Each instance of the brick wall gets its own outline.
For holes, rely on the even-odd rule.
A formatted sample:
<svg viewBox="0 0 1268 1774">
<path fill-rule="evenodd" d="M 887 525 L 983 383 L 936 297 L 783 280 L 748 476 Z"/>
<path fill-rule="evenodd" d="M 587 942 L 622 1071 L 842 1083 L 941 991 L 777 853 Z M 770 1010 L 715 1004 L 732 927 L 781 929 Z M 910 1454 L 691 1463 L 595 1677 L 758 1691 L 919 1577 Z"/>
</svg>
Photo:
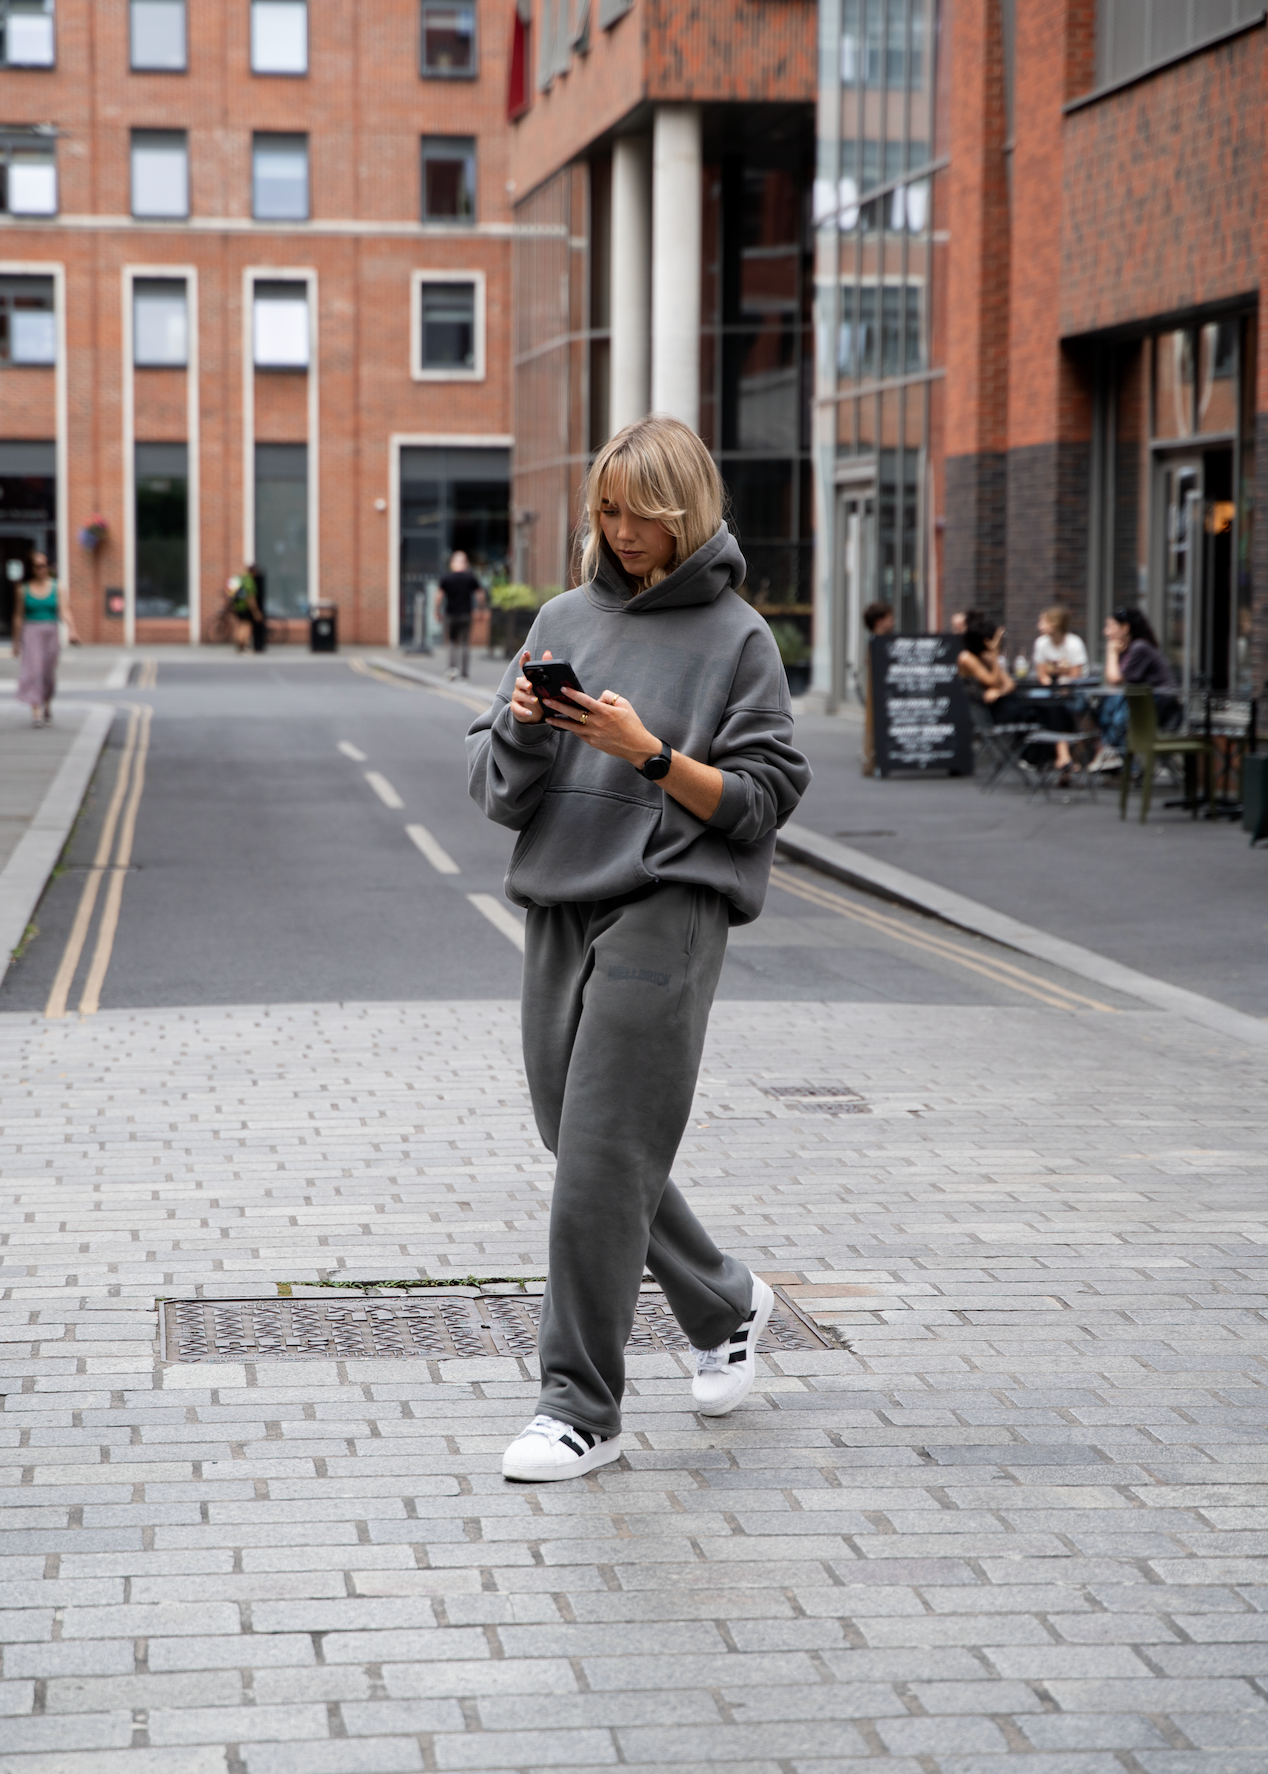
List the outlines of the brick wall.
<svg viewBox="0 0 1268 1774">
<path fill-rule="evenodd" d="M 89 639 L 120 639 L 122 626 L 103 617 L 104 587 L 123 583 L 122 267 L 195 265 L 199 273 L 202 509 L 198 513 L 204 617 L 218 609 L 224 577 L 240 565 L 243 550 L 242 273 L 245 266 L 313 269 L 318 281 L 321 592 L 340 601 L 342 637 L 382 643 L 388 636 L 389 520 L 374 505 L 389 494 L 389 434 L 509 434 L 509 211 L 505 74 L 511 7 L 479 5 L 479 78 L 456 81 L 419 78 L 417 0 L 325 0 L 310 8 L 310 73 L 302 79 L 250 74 L 247 5 L 189 0 L 189 73 L 129 73 L 126 0 L 59 0 L 56 71 L 0 71 L 0 121 L 57 123 L 62 216 L 47 225 L 0 221 L 0 256 L 9 262 L 60 261 L 67 271 L 69 477 L 58 495 L 67 501 L 72 539 L 67 572 L 80 629 Z M 409 375 L 409 285 L 414 269 L 481 270 L 487 278 L 487 368 L 484 382 L 415 383 Z M 188 130 L 194 224 L 138 223 L 130 219 L 129 141 L 135 127 Z M 311 223 L 274 226 L 251 221 L 250 143 L 255 129 L 309 134 Z M 422 133 L 477 137 L 477 226 L 420 227 L 419 137 Z M 0 436 L 52 436 L 51 372 L 0 370 Z M 307 421 L 304 377 L 256 375 L 256 435 L 260 440 L 304 441 Z M 137 371 L 137 437 L 153 441 L 184 438 L 184 373 Z M 73 533 L 93 509 L 108 517 L 111 539 L 94 557 L 78 549 Z M 184 622 L 160 630 L 184 639 Z"/>
<path fill-rule="evenodd" d="M 1064 121 L 1060 269 L 1060 329 L 1067 336 L 1222 300 L 1256 289 L 1259 285 L 1260 191 L 1263 176 L 1265 32 L 1260 26 L 1068 115 Z"/>
</svg>

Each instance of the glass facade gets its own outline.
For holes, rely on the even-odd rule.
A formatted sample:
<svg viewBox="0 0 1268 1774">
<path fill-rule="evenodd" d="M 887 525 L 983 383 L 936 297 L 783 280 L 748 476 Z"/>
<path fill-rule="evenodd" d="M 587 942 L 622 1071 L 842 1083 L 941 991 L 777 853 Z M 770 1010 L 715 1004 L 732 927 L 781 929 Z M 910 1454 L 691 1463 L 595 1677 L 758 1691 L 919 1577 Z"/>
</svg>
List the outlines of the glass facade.
<svg viewBox="0 0 1268 1774">
<path fill-rule="evenodd" d="M 1127 80 L 1231 31 L 1253 23 L 1265 16 L 1264 0 L 1099 0 L 1097 11 L 1097 85 L 1104 86 Z"/>
<path fill-rule="evenodd" d="M 938 0 L 835 0 L 821 11 L 819 139 L 814 205 L 818 328 L 816 454 L 823 549 L 818 571 L 818 607 L 825 617 L 816 670 L 820 688 L 845 695 L 861 654 L 861 610 L 876 599 L 894 605 L 899 630 L 916 631 L 937 619 L 932 472 L 941 413 L 943 257 L 946 165 L 937 95 Z"/>
<path fill-rule="evenodd" d="M 308 452 L 305 444 L 255 444 L 255 553 L 261 610 L 274 617 L 305 617 L 309 607 L 308 519 Z"/>
<path fill-rule="evenodd" d="M 506 571 L 508 557 L 510 456 L 504 448 L 406 446 L 400 453 L 400 632 L 404 637 L 413 631 L 415 596 L 425 594 L 427 612 L 434 606 L 434 594 L 452 553 L 460 549 L 467 554 L 473 570 L 486 581 Z"/>
<path fill-rule="evenodd" d="M 728 491 L 732 522 L 748 563 L 747 595 L 760 609 L 795 621 L 808 635 L 812 613 L 813 512 L 810 447 L 810 402 L 813 380 L 813 268 L 809 205 L 814 150 L 811 118 L 802 107 L 732 108 L 716 113 L 705 135 L 700 433 L 714 454 Z"/>
<path fill-rule="evenodd" d="M 135 463 L 136 614 L 140 618 L 188 618 L 188 474 L 186 445 L 177 443 L 137 443 Z"/>
<path fill-rule="evenodd" d="M 1094 419 L 1092 457 L 1089 643 L 1096 652 L 1105 615 L 1118 606 L 1144 608 L 1183 688 L 1246 698 L 1252 693 L 1252 551 L 1255 465 L 1254 388 L 1257 322 L 1253 312 L 1173 326 L 1103 352 L 1093 365 Z"/>
<path fill-rule="evenodd" d="M 700 375 L 700 434 L 717 460 L 727 490 L 730 519 L 750 568 L 743 594 L 764 612 L 809 631 L 812 618 L 813 507 L 810 444 L 813 376 L 811 187 L 815 125 L 810 105 L 705 106 L 703 120 Z M 611 162 L 604 156 L 563 169 L 517 206 L 514 248 L 515 577 L 539 586 L 567 584 L 584 474 L 592 455 L 609 437 L 610 371 Z"/>
</svg>

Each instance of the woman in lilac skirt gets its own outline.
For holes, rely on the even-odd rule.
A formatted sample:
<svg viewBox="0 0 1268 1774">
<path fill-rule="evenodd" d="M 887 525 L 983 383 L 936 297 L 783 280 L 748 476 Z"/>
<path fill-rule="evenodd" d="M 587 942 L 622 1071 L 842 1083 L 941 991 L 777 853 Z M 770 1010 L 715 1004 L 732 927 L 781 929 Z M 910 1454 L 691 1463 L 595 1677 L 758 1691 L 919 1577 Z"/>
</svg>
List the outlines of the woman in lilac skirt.
<svg viewBox="0 0 1268 1774">
<path fill-rule="evenodd" d="M 72 644 L 78 643 L 67 596 L 51 573 L 47 556 L 37 550 L 31 557 L 30 570 L 17 595 L 14 614 L 13 653 L 21 660 L 17 697 L 31 707 L 34 727 L 51 721 L 51 703 L 56 687 L 56 671 L 60 648 L 59 623 L 65 621 Z"/>
</svg>

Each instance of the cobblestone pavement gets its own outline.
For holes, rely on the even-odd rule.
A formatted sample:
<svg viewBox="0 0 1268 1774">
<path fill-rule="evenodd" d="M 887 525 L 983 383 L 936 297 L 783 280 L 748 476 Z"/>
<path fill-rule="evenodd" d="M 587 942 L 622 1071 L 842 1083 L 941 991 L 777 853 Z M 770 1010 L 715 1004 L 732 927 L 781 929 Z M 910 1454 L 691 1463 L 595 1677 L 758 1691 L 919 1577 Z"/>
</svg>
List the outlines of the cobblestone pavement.
<svg viewBox="0 0 1268 1774">
<path fill-rule="evenodd" d="M 724 1241 L 848 1337 L 853 1349 L 766 1358 L 756 1393 L 731 1419 L 697 1419 L 676 1357 L 633 1356 L 623 1461 L 572 1485 L 512 1488 L 499 1478 L 499 1453 L 535 1397 L 529 1368 L 512 1359 L 160 1365 L 155 1349 L 156 1294 L 264 1294 L 319 1277 L 539 1273 L 551 1171 L 528 1120 L 512 1006 L 472 1003 L 113 1012 L 83 1022 L 1 1017 L 5 1478 L 0 1774 L 392 1774 L 392 1770 L 715 1769 L 742 1774 L 985 1774 L 1013 1754 L 1039 1774 L 1261 1774 L 1268 1762 L 1268 1472 L 1265 1461 L 1263 1060 L 1227 1040 L 1140 1012 L 732 1002 L 720 1005 L 678 1177 Z M 803 1082 L 851 1085 L 867 1113 L 807 1113 L 759 1087 Z"/>
</svg>

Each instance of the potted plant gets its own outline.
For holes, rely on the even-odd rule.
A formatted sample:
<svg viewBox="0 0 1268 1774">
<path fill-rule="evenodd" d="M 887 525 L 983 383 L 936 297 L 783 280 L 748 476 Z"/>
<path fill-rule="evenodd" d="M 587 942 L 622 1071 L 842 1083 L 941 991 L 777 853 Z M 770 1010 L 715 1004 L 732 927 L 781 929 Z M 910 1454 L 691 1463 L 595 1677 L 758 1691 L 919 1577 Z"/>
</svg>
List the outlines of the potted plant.
<svg viewBox="0 0 1268 1774">
<path fill-rule="evenodd" d="M 805 694 L 809 690 L 811 669 L 811 646 L 801 627 L 794 620 L 774 621 L 769 624 L 783 663 L 790 694 L 794 696 Z"/>
</svg>

